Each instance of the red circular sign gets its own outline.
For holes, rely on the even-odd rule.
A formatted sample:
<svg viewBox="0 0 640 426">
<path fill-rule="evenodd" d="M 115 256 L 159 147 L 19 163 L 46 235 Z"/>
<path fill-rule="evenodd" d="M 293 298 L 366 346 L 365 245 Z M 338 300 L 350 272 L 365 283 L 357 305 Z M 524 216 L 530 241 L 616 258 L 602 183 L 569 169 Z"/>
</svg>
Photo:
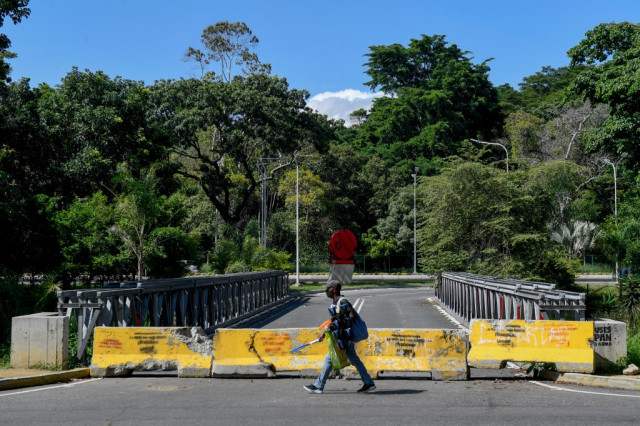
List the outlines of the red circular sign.
<svg viewBox="0 0 640 426">
<path fill-rule="evenodd" d="M 357 241 L 353 232 L 348 229 L 342 229 L 331 235 L 330 242 L 330 251 L 335 258 L 343 260 L 349 259 L 352 257 L 357 246 Z"/>
</svg>

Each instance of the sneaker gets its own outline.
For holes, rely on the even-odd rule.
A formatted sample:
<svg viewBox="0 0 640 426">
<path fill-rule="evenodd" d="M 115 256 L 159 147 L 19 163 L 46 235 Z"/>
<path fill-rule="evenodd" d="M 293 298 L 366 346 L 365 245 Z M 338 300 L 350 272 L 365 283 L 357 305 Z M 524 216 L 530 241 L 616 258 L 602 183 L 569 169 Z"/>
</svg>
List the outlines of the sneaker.
<svg viewBox="0 0 640 426">
<path fill-rule="evenodd" d="M 313 384 L 309 385 L 304 386 L 304 390 L 305 388 L 309 393 L 322 394 L 323 392 L 323 390 L 318 388 Z"/>
<path fill-rule="evenodd" d="M 366 393 L 374 391 L 376 388 L 375 384 L 371 383 L 372 384 L 365 384 L 356 392 L 361 393 Z"/>
</svg>

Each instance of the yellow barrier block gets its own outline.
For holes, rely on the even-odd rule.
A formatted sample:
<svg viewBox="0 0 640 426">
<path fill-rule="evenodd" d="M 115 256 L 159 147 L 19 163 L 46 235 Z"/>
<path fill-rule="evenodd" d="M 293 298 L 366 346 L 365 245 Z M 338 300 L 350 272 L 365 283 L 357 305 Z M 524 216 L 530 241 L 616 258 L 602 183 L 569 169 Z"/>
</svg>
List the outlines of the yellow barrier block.
<svg viewBox="0 0 640 426">
<path fill-rule="evenodd" d="M 591 342 L 594 337 L 594 329 L 593 322 L 564 321 L 487 320 L 473 320 L 471 324 L 470 341 L 470 349 L 468 357 L 469 366 L 484 368 L 503 368 L 507 361 L 555 363 L 558 371 L 571 372 L 593 373 L 595 369 L 595 357 Z"/>
<path fill-rule="evenodd" d="M 420 329 L 376 329 L 370 331 L 369 340 L 358 343 L 357 352 L 370 373 L 377 374 L 382 371 L 389 372 L 431 372 L 433 380 L 466 380 L 468 376 L 468 369 L 466 361 L 467 351 L 466 337 L 458 330 Z"/>
<path fill-rule="evenodd" d="M 258 375 L 270 377 L 277 372 L 288 372 L 293 371 L 317 374 L 321 369 L 328 350 L 326 342 L 320 342 L 302 349 L 292 354 L 291 350 L 315 339 L 318 333 L 318 329 L 295 329 L 273 330 L 243 329 L 218 329 L 213 340 L 214 349 L 213 376 L 237 376 Z M 356 351 L 372 376 L 377 376 L 381 371 L 422 372 L 431 372 L 433 379 L 458 380 L 467 378 L 468 370 L 466 363 L 466 339 L 459 331 L 450 330 L 369 329 L 369 340 L 357 343 Z"/>
<path fill-rule="evenodd" d="M 179 377 L 210 377 L 212 361 L 212 342 L 200 328 L 177 327 L 159 328 L 144 328 L 95 327 L 94 348 L 91 367 L 91 375 L 97 377 L 130 375 L 134 370 L 178 370 Z"/>
</svg>

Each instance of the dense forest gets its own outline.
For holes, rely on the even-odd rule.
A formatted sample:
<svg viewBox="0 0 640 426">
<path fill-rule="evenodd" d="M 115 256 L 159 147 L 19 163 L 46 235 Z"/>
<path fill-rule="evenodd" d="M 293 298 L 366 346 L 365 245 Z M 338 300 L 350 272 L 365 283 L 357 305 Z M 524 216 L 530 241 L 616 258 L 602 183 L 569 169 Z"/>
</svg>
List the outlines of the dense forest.
<svg viewBox="0 0 640 426">
<path fill-rule="evenodd" d="M 200 65 L 201 77 L 145 83 L 93 70 L 71 69 L 57 86 L 11 80 L 9 39 L 0 35 L 0 279 L 5 292 L 24 275 L 39 276 L 43 282 L 66 288 L 79 281 L 87 285 L 112 279 L 183 276 L 191 264 L 206 272 L 223 273 L 270 269 L 291 270 L 296 236 L 296 197 L 298 193 L 301 263 L 328 259 L 327 244 L 331 232 L 348 227 L 359 237 L 358 253 L 367 255 L 369 268 L 390 268 L 385 262 L 393 255 L 413 256 L 413 174 L 417 174 L 418 266 L 425 273 L 455 270 L 547 281 L 569 288 L 588 255 L 632 271 L 640 265 L 640 195 L 638 190 L 640 147 L 640 25 L 624 22 L 597 25 L 569 52 L 566 67 L 546 67 L 522 80 L 518 88 L 493 85 L 489 78 L 490 62 L 474 63 L 471 54 L 442 35 L 419 35 L 403 44 L 371 46 L 365 54 L 366 86 L 385 95 L 375 99 L 370 110 L 354 110 L 349 123 L 329 119 L 307 107 L 308 91 L 292 87 L 255 54 L 258 39 L 245 23 L 220 22 L 203 29 L 201 47 L 185 46 L 185 58 Z M 26 1 L 2 3 L 0 26 L 7 17 L 17 24 L 29 15 Z M 627 295 L 639 293 L 630 285 Z"/>
</svg>

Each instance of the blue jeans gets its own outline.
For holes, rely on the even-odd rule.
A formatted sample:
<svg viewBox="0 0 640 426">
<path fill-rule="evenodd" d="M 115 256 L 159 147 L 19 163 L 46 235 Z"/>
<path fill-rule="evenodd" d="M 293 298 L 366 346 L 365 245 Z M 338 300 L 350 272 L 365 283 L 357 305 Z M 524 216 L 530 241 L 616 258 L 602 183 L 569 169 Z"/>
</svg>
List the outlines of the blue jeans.
<svg viewBox="0 0 640 426">
<path fill-rule="evenodd" d="M 346 349 L 346 354 L 349 361 L 356 369 L 364 384 L 374 384 L 374 382 L 357 354 L 355 350 L 355 346 L 353 342 L 350 341 Z M 322 370 L 319 376 L 315 381 L 314 386 L 319 389 L 323 389 L 332 369 L 330 354 L 327 354 Z"/>
</svg>

